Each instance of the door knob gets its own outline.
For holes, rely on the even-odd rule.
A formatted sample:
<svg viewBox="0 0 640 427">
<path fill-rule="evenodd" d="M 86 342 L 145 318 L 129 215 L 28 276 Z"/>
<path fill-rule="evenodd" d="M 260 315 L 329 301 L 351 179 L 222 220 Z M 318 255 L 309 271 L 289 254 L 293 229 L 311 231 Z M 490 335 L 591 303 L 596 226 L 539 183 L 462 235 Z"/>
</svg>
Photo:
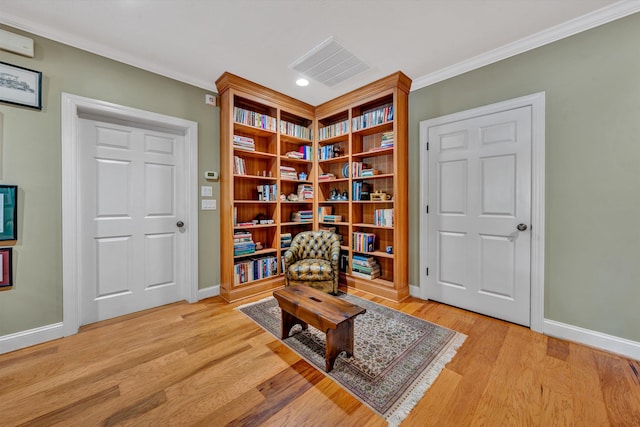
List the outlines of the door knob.
<svg viewBox="0 0 640 427">
<path fill-rule="evenodd" d="M 178 221 L 176 224 L 178 228 L 180 228 L 184 227 L 184 222 L 182 221 Z M 526 229 L 526 226 L 525 227 Z"/>
<path fill-rule="evenodd" d="M 527 230 L 527 225 L 522 223 L 517 225 L 517 230 L 519 231 L 523 231 Z"/>
</svg>

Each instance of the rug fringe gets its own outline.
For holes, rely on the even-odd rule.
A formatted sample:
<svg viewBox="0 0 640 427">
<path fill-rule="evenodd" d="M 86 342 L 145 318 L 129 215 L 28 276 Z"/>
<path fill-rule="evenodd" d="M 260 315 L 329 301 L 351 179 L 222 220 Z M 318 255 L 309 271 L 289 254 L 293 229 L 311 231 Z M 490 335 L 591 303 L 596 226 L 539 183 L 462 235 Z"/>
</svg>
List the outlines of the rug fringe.
<svg viewBox="0 0 640 427">
<path fill-rule="evenodd" d="M 265 302 L 274 298 L 273 296 L 269 296 L 260 300 L 244 304 L 234 308 L 236 310 L 240 310 L 240 309 L 255 305 Z"/>
<path fill-rule="evenodd" d="M 453 359 L 461 345 L 463 344 L 467 337 L 464 333 L 456 333 L 456 336 L 440 354 L 436 359 L 438 362 L 429 368 L 422 377 L 418 379 L 407 396 L 403 399 L 399 407 L 395 409 L 392 413 L 388 415 L 386 419 L 388 423 L 389 427 L 397 427 L 409 414 L 414 407 L 419 402 L 447 364 Z"/>
</svg>

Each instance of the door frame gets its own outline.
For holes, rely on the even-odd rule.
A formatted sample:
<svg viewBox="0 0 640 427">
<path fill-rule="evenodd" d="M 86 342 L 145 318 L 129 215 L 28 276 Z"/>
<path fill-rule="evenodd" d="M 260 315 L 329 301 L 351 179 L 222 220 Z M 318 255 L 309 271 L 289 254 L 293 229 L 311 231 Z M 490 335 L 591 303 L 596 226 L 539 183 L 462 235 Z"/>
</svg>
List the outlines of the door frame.
<svg viewBox="0 0 640 427">
<path fill-rule="evenodd" d="M 186 223 L 190 225 L 186 238 L 184 298 L 191 303 L 198 301 L 198 169 L 197 158 L 198 136 L 198 124 L 195 122 L 98 100 L 65 93 L 61 94 L 62 182 L 62 214 L 63 332 L 64 336 L 76 334 L 79 329 L 79 282 L 78 252 L 80 248 L 78 222 L 80 205 L 78 198 L 79 182 L 79 114 L 84 113 L 96 114 L 103 117 L 129 121 L 134 125 L 156 126 L 181 133 L 184 137 L 184 167 L 187 185 L 185 189 L 186 205 Z"/>
<path fill-rule="evenodd" d="M 532 111 L 531 170 L 531 248 L 531 265 L 530 280 L 531 286 L 530 329 L 537 332 L 543 332 L 544 314 L 544 262 L 545 248 L 544 244 L 545 230 L 545 91 L 534 94 L 463 111 L 427 120 L 420 122 L 419 144 L 420 152 L 420 208 L 420 241 L 419 256 L 420 298 L 428 300 L 427 283 L 433 276 L 426 275 L 428 250 L 428 227 L 429 215 L 426 210 L 429 203 L 428 186 L 422 184 L 428 181 L 429 172 L 428 129 L 431 127 L 514 109 L 530 106 Z"/>
</svg>

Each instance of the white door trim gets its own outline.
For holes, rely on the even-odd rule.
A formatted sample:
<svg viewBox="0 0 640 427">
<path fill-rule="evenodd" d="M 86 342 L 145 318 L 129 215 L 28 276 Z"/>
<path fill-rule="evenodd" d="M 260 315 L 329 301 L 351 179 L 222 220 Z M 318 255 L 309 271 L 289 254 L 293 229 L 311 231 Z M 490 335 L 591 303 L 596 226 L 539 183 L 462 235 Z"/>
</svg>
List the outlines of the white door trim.
<svg viewBox="0 0 640 427">
<path fill-rule="evenodd" d="M 78 186 L 79 168 L 78 164 L 79 124 L 79 113 L 91 113 L 139 124 L 151 125 L 179 131 L 185 138 L 185 169 L 187 176 L 187 185 L 184 189 L 187 202 L 186 222 L 190 231 L 186 237 L 186 294 L 184 298 L 190 302 L 196 302 L 198 298 L 198 169 L 197 161 L 198 124 L 195 122 L 79 96 L 62 93 L 61 103 L 62 151 L 62 229 L 63 271 L 63 327 L 65 336 L 76 334 L 79 328 L 79 294 L 78 283 L 79 271 L 77 262 L 79 243 L 78 219 L 79 215 Z"/>
<path fill-rule="evenodd" d="M 544 275 L 545 197 L 545 92 L 534 94 L 464 111 L 420 122 L 420 169 L 422 173 L 420 177 L 420 183 L 428 182 L 428 129 L 431 127 L 526 106 L 532 106 L 532 174 L 531 227 L 531 318 L 530 327 L 533 331 L 542 332 L 544 325 Z M 419 257 L 420 297 L 424 299 L 428 299 L 426 282 L 430 279 L 426 274 L 427 264 L 427 240 L 423 236 L 428 227 L 428 215 L 425 207 L 429 205 L 428 186 L 420 185 L 420 253 Z"/>
</svg>

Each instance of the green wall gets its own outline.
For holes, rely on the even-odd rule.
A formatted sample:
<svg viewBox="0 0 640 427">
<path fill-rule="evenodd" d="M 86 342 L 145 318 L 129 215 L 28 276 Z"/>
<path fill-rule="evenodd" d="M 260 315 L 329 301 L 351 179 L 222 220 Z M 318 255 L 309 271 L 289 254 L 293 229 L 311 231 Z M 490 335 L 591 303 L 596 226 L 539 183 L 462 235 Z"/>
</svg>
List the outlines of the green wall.
<svg viewBox="0 0 640 427">
<path fill-rule="evenodd" d="M 0 61 L 43 72 L 43 110 L 39 111 L 0 103 L 0 118 L 3 122 L 1 184 L 19 185 L 18 240 L 14 247 L 14 288 L 0 293 L 0 336 L 44 326 L 62 321 L 61 111 L 61 92 L 92 98 L 198 122 L 199 185 L 213 185 L 215 199 L 219 198 L 219 186 L 217 182 L 204 181 L 204 170 L 219 170 L 219 110 L 204 104 L 204 94 L 213 92 L 185 84 L 5 26 L 0 28 L 33 38 L 35 43 L 35 58 L 27 58 L 0 50 Z M 199 211 L 199 289 L 219 284 L 219 211 Z"/>
<path fill-rule="evenodd" d="M 640 13 L 511 58 L 410 93 L 410 166 L 410 200 L 416 200 L 410 206 L 410 230 L 419 229 L 419 121 L 543 91 L 546 95 L 545 318 L 640 342 L 640 225 L 640 95 Z M 410 234 L 410 284 L 419 285 L 419 244 L 417 231 Z"/>
<path fill-rule="evenodd" d="M 410 283 L 419 285 L 419 205 L 419 121 L 537 92 L 546 91 L 546 177 L 545 318 L 640 342 L 640 310 L 636 307 L 640 297 L 640 227 L 635 226 L 640 214 L 640 91 L 640 13 L 603 26 L 410 93 L 410 187 L 410 263 Z M 199 125 L 199 185 L 214 185 L 214 197 L 219 198 L 219 186 L 203 180 L 203 170 L 219 170 L 219 111 L 203 104 L 205 90 L 181 83 L 29 34 L 35 40 L 36 57 L 32 59 L 0 51 L 0 60 L 44 72 L 42 112 L 0 104 L 0 119 L 4 123 L 1 184 L 19 184 L 19 239 L 15 247 L 15 289 L 0 292 L 0 336 L 62 321 L 60 92 L 70 93 L 196 121 Z M 219 211 L 200 212 L 199 285 L 200 289 L 219 284 Z"/>
</svg>

